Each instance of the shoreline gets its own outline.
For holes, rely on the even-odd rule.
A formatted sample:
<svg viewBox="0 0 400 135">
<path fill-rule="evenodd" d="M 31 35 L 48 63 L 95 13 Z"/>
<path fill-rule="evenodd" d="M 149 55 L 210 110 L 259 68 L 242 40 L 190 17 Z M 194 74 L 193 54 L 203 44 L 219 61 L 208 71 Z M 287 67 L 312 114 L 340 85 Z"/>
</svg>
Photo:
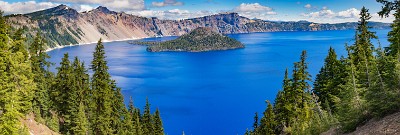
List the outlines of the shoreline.
<svg viewBox="0 0 400 135">
<path fill-rule="evenodd" d="M 52 50 L 61 49 L 66 47 L 79 46 L 93 44 L 97 43 L 99 41 L 94 41 L 96 42 L 82 43 L 77 44 L 65 45 L 59 46 L 61 45 L 59 45 L 53 48 L 49 48 L 45 50 L 45 52 L 54 51 Z M 137 40 L 148 38 L 153 38 L 151 37 L 133 37 L 135 38 L 131 38 L 116 40 L 102 40 L 102 43 L 115 42 L 122 41 Z M 158 35 L 157 37 L 159 37 Z M 162 35 L 161 37 L 163 37 Z"/>
</svg>

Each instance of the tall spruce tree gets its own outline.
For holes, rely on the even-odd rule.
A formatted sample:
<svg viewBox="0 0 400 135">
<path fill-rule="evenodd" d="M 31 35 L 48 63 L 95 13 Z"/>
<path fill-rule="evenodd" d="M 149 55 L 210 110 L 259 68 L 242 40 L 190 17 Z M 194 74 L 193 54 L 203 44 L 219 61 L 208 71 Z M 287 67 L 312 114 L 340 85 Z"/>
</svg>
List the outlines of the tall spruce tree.
<svg viewBox="0 0 400 135">
<path fill-rule="evenodd" d="M 34 76 L 34 80 L 37 85 L 32 103 L 33 105 L 33 110 L 35 115 L 35 119 L 39 121 L 43 121 L 42 118 L 48 117 L 50 116 L 49 111 L 51 105 L 49 91 L 50 93 L 51 83 L 52 79 L 54 78 L 53 75 L 48 69 L 50 67 L 51 63 L 46 60 L 50 58 L 45 51 L 44 47 L 45 47 L 46 42 L 41 36 L 38 32 L 36 36 L 34 39 L 33 43 L 29 46 L 30 58 L 32 64 L 32 70 L 35 75 Z"/>
<path fill-rule="evenodd" d="M 313 90 L 315 93 L 319 98 L 319 102 L 326 102 L 323 107 L 324 109 L 331 108 L 334 112 L 336 107 L 335 103 L 336 103 L 340 100 L 338 96 L 339 96 L 340 90 L 337 86 L 345 83 L 343 79 L 346 75 L 341 72 L 343 71 L 343 67 L 341 63 L 337 58 L 337 56 L 335 51 L 331 46 L 328 52 L 328 56 L 325 59 L 324 65 L 319 72 L 316 77 Z"/>
<path fill-rule="evenodd" d="M 150 104 L 148 98 L 146 98 L 146 103 L 143 114 L 141 123 L 143 126 L 143 134 L 153 134 L 154 132 L 154 125 L 152 123 L 152 116 L 150 110 Z"/>
<path fill-rule="evenodd" d="M 368 12 L 368 8 L 367 10 L 364 6 L 361 10 L 360 14 L 360 18 L 356 32 L 355 42 L 353 46 L 350 46 L 353 64 L 356 66 L 357 70 L 357 77 L 359 80 L 362 87 L 370 87 L 372 84 L 372 69 L 371 64 L 373 63 L 374 59 L 373 53 L 374 47 L 371 41 L 372 39 L 376 39 L 377 38 L 375 34 L 375 32 L 371 32 L 369 29 L 371 28 L 368 24 L 372 16 Z"/>
<path fill-rule="evenodd" d="M 100 38 L 97 44 L 95 50 L 93 54 L 93 59 L 91 67 L 93 74 L 91 82 L 91 85 L 93 97 L 92 101 L 94 104 L 91 110 L 93 114 L 92 122 L 92 130 L 94 134 L 102 135 L 113 134 L 114 132 L 112 128 L 112 115 L 113 95 L 114 93 L 111 86 L 111 77 L 108 72 L 108 68 L 107 63 L 105 59 L 106 58 L 105 53 L 104 46 Z"/>
<path fill-rule="evenodd" d="M 59 122 L 60 124 L 60 132 L 62 133 L 66 133 L 68 132 L 68 128 L 67 126 L 69 122 L 70 124 L 70 109 L 69 105 L 70 93 L 73 92 L 73 87 L 72 83 L 73 77 L 73 69 L 70 62 L 68 53 L 66 53 L 62 59 L 60 63 L 60 67 L 56 67 L 58 71 L 55 78 L 55 83 L 52 89 L 51 95 L 54 105 L 54 109 L 58 111 L 58 115 L 63 120 Z"/>
<path fill-rule="evenodd" d="M 88 71 L 85 68 L 84 63 L 79 60 L 76 56 L 71 66 L 73 71 L 72 73 L 72 77 L 70 79 L 71 83 L 71 87 L 70 91 L 67 92 L 67 103 L 66 105 L 68 109 L 66 114 L 64 115 L 64 119 L 66 128 L 65 132 L 72 134 L 84 134 L 88 133 L 88 121 L 86 117 L 87 107 L 89 96 L 89 76 L 86 72 Z"/>
<path fill-rule="evenodd" d="M 269 101 L 266 101 L 267 105 L 267 109 L 264 111 L 263 116 L 261 119 L 260 123 L 259 130 L 258 130 L 260 134 L 265 135 L 271 135 L 275 134 L 276 123 L 275 119 L 275 115 L 273 109 L 273 107 Z"/>
<path fill-rule="evenodd" d="M 161 118 L 159 109 L 157 108 L 153 116 L 154 132 L 155 135 L 164 135 L 164 131 L 163 124 Z"/>
</svg>

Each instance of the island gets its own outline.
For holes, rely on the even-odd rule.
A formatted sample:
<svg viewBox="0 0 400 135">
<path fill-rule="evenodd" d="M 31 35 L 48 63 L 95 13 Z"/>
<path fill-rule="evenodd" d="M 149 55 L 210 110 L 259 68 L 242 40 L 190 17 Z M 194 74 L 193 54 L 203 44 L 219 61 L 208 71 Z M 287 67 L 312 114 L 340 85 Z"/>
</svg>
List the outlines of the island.
<svg viewBox="0 0 400 135">
<path fill-rule="evenodd" d="M 236 49 L 246 47 L 242 43 L 232 38 L 226 36 L 215 31 L 210 28 L 203 27 L 199 27 L 186 34 L 183 35 L 173 40 L 162 42 L 142 42 L 138 41 L 136 42 L 132 42 L 132 44 L 148 45 L 147 51 L 151 52 L 174 51 L 198 52 L 210 51 L 221 50 L 225 50 Z"/>
</svg>

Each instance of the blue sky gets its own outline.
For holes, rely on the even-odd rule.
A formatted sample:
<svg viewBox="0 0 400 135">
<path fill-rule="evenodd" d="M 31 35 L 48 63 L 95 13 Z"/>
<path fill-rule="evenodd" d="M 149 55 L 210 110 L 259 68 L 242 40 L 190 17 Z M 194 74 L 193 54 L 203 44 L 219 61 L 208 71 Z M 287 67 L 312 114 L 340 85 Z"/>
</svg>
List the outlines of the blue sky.
<svg viewBox="0 0 400 135">
<path fill-rule="evenodd" d="M 362 6 L 369 8 L 373 17 L 371 21 L 390 22 L 394 19 L 391 17 L 382 19 L 378 17 L 376 13 L 380 10 L 381 5 L 374 0 L 0 0 L 0 7 L 6 14 L 31 12 L 56 6 L 60 4 L 65 4 L 79 11 L 85 11 L 90 10 L 99 6 L 105 6 L 114 11 L 122 11 L 124 12 L 147 17 L 157 17 L 163 19 L 182 19 L 202 16 L 220 13 L 221 12 L 236 12 L 243 16 L 250 18 L 254 18 L 266 20 L 281 21 L 295 21 L 304 20 L 321 23 L 328 23 L 351 22 L 357 21 L 359 11 Z"/>
</svg>

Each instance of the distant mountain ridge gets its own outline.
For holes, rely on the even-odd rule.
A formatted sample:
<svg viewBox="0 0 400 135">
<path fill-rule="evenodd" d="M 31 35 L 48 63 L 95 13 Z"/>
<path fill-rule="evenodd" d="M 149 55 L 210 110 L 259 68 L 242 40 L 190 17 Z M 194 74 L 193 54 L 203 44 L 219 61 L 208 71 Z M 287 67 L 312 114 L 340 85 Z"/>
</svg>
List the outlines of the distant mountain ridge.
<svg viewBox="0 0 400 135">
<path fill-rule="evenodd" d="M 197 18 L 178 20 L 161 20 L 155 17 L 149 18 L 137 16 L 120 12 L 111 11 L 105 7 L 101 6 L 90 11 L 80 13 L 73 9 L 65 5 L 60 5 L 53 8 L 26 14 L 10 15 L 6 18 L 13 28 L 24 28 L 30 31 L 35 30 L 40 30 L 49 43 L 48 47 L 53 48 L 65 45 L 91 43 L 95 42 L 100 38 L 106 41 L 124 40 L 151 37 L 160 36 L 179 36 L 187 33 L 199 27 L 206 27 L 223 34 L 247 33 L 258 32 L 291 31 L 311 31 L 334 30 L 341 30 L 356 29 L 357 22 L 342 23 L 334 24 L 321 24 L 304 21 L 294 22 L 280 22 L 266 21 L 255 19 L 254 20 L 241 16 L 236 13 L 221 13 Z M 370 25 L 377 29 L 383 29 L 390 28 L 390 24 L 375 22 Z M 35 33 L 27 33 L 29 38 Z"/>
</svg>

